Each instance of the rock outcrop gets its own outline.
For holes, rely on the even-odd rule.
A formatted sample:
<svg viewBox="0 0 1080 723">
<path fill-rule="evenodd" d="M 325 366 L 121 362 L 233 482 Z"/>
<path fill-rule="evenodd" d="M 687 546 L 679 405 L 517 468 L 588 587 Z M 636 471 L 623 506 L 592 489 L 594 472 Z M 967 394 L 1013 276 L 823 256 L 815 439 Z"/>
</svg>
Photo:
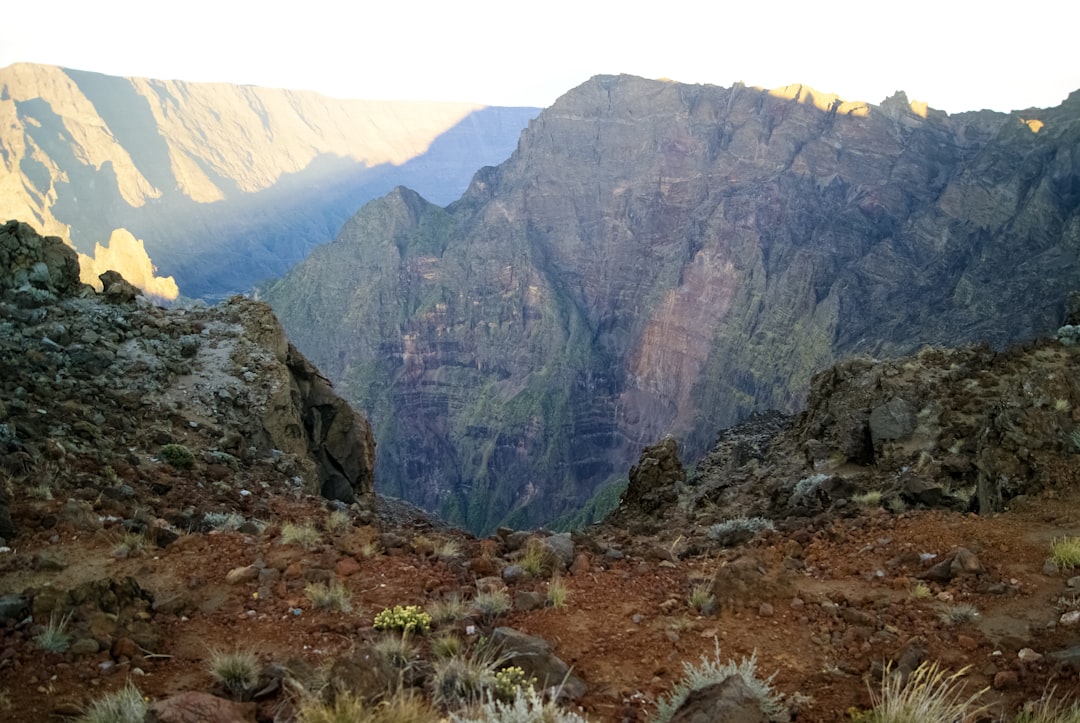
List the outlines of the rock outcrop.
<svg viewBox="0 0 1080 723">
<path fill-rule="evenodd" d="M 678 446 L 674 438 L 668 437 L 660 442 L 644 449 L 638 462 L 630 471 L 628 485 L 620 500 L 619 508 L 632 514 L 649 515 L 677 500 L 680 485 L 686 481 L 686 473 L 678 454 Z"/>
<path fill-rule="evenodd" d="M 313 365 L 290 346 L 268 305 L 238 296 L 219 306 L 166 310 L 150 305 L 115 271 L 102 274 L 105 290 L 100 294 L 80 282 L 76 254 L 57 237 L 40 237 L 26 224 L 10 221 L 0 231 L 0 369 L 0 468 L 7 483 L 0 486 L 0 538 L 14 534 L 6 509 L 9 496 L 91 469 L 109 468 L 109 474 L 133 483 L 164 462 L 218 478 L 239 475 L 246 466 L 269 466 L 286 488 L 302 483 L 330 498 L 349 502 L 373 492 L 374 442 L 367 420 L 347 406 Z M 169 446 L 187 453 L 167 454 Z"/>
<path fill-rule="evenodd" d="M 755 417 L 722 433 L 715 447 L 704 457 L 688 480 L 678 504 L 668 505 L 649 519 L 661 526 L 665 515 L 698 514 L 708 508 L 717 520 L 737 517 L 810 518 L 825 512 L 853 512 L 862 507 L 938 507 L 984 514 L 1002 511 L 1015 499 L 1062 487 L 1080 473 L 1080 404 L 1080 348 L 1068 338 L 1039 340 L 998 352 L 984 346 L 955 349 L 927 348 L 911 357 L 887 361 L 859 358 L 844 360 L 815 376 L 805 412 L 787 417 L 777 413 Z"/>
<path fill-rule="evenodd" d="M 27 293 L 40 296 L 40 292 L 45 292 L 54 298 L 58 295 L 68 295 L 75 292 L 79 285 L 79 270 L 77 254 L 57 237 L 41 237 L 30 225 L 16 221 L 7 221 L 0 229 L 0 293 L 9 292 Z"/>
<path fill-rule="evenodd" d="M 625 473 L 645 445 L 672 433 L 691 464 L 707 450 L 716 432 L 761 409 L 801 409 L 813 375 L 845 355 L 896 357 L 929 346 L 987 342 L 995 348 L 1046 333 L 1060 325 L 1065 297 L 1080 275 L 1080 92 L 1053 109 L 947 115 L 895 96 L 878 105 L 848 102 L 799 86 L 770 90 L 687 85 L 602 75 L 567 93 L 529 125 L 510 160 L 477 173 L 466 195 L 444 210 L 403 188 L 369 204 L 345 226 L 335 242 L 320 248 L 266 293 L 292 339 L 350 399 L 372 413 L 384 489 L 484 532 L 499 524 L 534 526 L 581 505 L 601 484 Z M 865 451 L 872 441 L 848 439 Z"/>
</svg>

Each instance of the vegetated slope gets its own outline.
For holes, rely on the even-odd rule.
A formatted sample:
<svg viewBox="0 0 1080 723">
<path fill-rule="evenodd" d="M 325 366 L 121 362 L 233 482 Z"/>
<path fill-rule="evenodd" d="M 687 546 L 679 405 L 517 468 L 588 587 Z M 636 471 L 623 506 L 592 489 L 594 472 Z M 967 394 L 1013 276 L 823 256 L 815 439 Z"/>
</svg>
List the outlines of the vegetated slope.
<svg viewBox="0 0 1080 723">
<path fill-rule="evenodd" d="M 0 71 L 0 219 L 25 219 L 43 232 L 69 238 L 78 250 L 88 254 L 120 227 L 146 242 L 146 250 L 163 275 L 174 276 L 183 295 L 221 298 L 284 272 L 313 246 L 332 239 L 345 221 L 365 202 L 404 182 L 416 186 L 437 202 L 448 203 L 461 194 L 476 168 L 505 159 L 514 147 L 521 129 L 538 109 L 484 107 L 475 104 L 338 100 L 307 92 L 232 85 L 117 77 L 51 66 L 18 63 Z"/>
<path fill-rule="evenodd" d="M 813 373 L 845 354 L 899 355 L 927 344 L 986 342 L 998 346 L 1057 328 L 1065 296 L 1080 272 L 1080 93 L 1054 109 L 945 115 L 896 95 L 877 105 L 846 102 L 799 85 L 776 90 L 689 85 L 602 75 L 567 93 L 529 125 L 508 161 L 478 173 L 464 197 L 444 210 L 401 188 L 361 209 L 333 243 L 318 249 L 266 293 L 292 339 L 318 362 L 348 398 L 370 412 L 378 440 L 379 483 L 385 489 L 482 531 L 504 522 L 534 526 L 582 504 L 599 486 L 625 470 L 643 446 L 670 432 L 682 442 L 688 461 L 703 455 L 716 431 L 759 409 L 800 407 Z"/>
</svg>

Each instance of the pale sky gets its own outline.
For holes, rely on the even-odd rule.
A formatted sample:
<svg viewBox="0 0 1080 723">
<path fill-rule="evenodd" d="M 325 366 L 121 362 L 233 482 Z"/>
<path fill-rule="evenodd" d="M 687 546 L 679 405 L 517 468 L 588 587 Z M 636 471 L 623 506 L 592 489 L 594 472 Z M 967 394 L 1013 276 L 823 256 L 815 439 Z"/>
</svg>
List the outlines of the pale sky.
<svg viewBox="0 0 1080 723">
<path fill-rule="evenodd" d="M 737 81 L 770 88 L 799 82 L 848 99 L 877 103 L 898 89 L 949 113 L 990 107 L 1000 111 L 1057 105 L 1080 86 L 1080 1 L 1049 0 L 1000 3 L 993 0 L 914 0 L 888 3 L 869 0 L 667 0 L 645 4 L 628 0 L 542 0 L 522 3 L 509 0 L 308 0 L 286 4 L 269 0 L 190 0 L 168 3 L 143 0 L 5 0 L 0 67 L 21 61 L 53 64 L 114 75 L 236 83 L 313 90 L 339 98 L 466 101 L 494 105 L 550 106 L 560 95 L 594 75 L 621 73 L 727 86 Z"/>
</svg>

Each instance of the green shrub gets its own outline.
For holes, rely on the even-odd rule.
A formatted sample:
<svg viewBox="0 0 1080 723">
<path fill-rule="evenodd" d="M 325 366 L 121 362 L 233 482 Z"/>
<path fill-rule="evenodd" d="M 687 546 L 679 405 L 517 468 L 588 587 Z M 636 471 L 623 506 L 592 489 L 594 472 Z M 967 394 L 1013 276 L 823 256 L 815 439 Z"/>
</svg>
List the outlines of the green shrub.
<svg viewBox="0 0 1080 723">
<path fill-rule="evenodd" d="M 978 618 L 979 614 L 978 610 L 975 606 L 968 604 L 958 604 L 947 607 L 939 613 L 939 619 L 944 623 L 948 625 L 959 625 L 973 622 Z"/>
<path fill-rule="evenodd" d="M 451 714 L 451 723 L 587 723 L 586 719 L 574 713 L 562 710 L 554 701 L 546 701 L 533 688 L 519 689 L 512 701 L 506 702 L 496 700 L 490 697 L 475 714 Z"/>
<path fill-rule="evenodd" d="M 257 683 L 261 667 L 257 656 L 252 651 L 242 651 L 238 650 L 231 653 L 218 650 L 212 650 L 208 665 L 208 669 L 213 679 L 220 684 L 232 695 L 239 696 Z"/>
<path fill-rule="evenodd" d="M 712 584 L 708 582 L 703 582 L 694 586 L 687 598 L 687 602 L 690 607 L 698 613 L 702 615 L 710 615 L 715 612 L 717 607 L 715 597 L 712 591 Z"/>
<path fill-rule="evenodd" d="M 160 451 L 160 455 L 162 459 L 177 469 L 189 469 L 193 467 L 195 462 L 195 458 L 192 452 L 188 448 L 183 445 L 177 444 L 165 444 Z"/>
<path fill-rule="evenodd" d="M 282 526 L 280 540 L 282 544 L 295 544 L 306 549 L 312 548 L 321 543 L 321 534 L 315 527 L 308 525 L 300 525 L 288 522 Z"/>
<path fill-rule="evenodd" d="M 549 552 L 540 541 L 535 539 L 529 541 L 523 555 L 518 561 L 519 566 L 527 573 L 532 576 L 538 576 L 553 568 L 553 561 Z"/>
<path fill-rule="evenodd" d="M 752 534 L 765 530 L 771 530 L 775 529 L 773 524 L 770 520 L 759 517 L 750 517 L 740 516 L 710 526 L 707 531 L 707 537 L 714 540 L 723 538 L 734 532 L 745 531 Z"/>
<path fill-rule="evenodd" d="M 419 660 L 417 649 L 409 635 L 403 633 L 399 635 L 388 634 L 380 636 L 373 644 L 373 649 L 376 654 L 388 662 L 392 668 L 402 674 L 416 666 Z"/>
<path fill-rule="evenodd" d="M 546 598 L 548 603 L 551 607 L 558 608 L 564 607 L 569 594 L 568 588 L 561 576 L 556 575 L 548 584 Z"/>
<path fill-rule="evenodd" d="M 385 609 L 376 615 L 374 621 L 374 627 L 379 630 L 397 630 L 407 633 L 415 632 L 424 634 L 430 631 L 432 620 L 431 616 L 416 605 L 401 606 L 397 605 L 390 609 Z"/>
<path fill-rule="evenodd" d="M 467 617 L 470 611 L 470 604 L 455 593 L 445 598 L 429 601 L 426 609 L 435 624 L 455 623 Z"/>
<path fill-rule="evenodd" d="M 348 529 L 351 525 L 351 517 L 348 512 L 341 510 L 333 510 L 327 517 L 325 525 L 327 531 L 333 533 L 339 533 Z"/>
<path fill-rule="evenodd" d="M 142 695 L 132 684 L 128 683 L 125 687 L 107 694 L 91 704 L 89 708 L 75 720 L 75 723 L 143 723 L 148 709 L 147 701 Z"/>
<path fill-rule="evenodd" d="M 44 501 L 49 501 L 53 499 L 52 488 L 47 484 L 28 486 L 23 489 L 23 493 L 26 498 Z"/>
<path fill-rule="evenodd" d="M 511 602 L 509 595 L 505 589 L 498 589 L 480 592 L 473 598 L 473 608 L 486 623 L 510 610 Z"/>
<path fill-rule="evenodd" d="M 850 499 L 856 505 L 860 507 L 877 507 L 881 505 L 883 498 L 882 492 L 878 490 L 872 490 L 852 495 Z"/>
<path fill-rule="evenodd" d="M 366 540 L 360 544 L 360 555 L 365 559 L 377 556 L 377 555 L 381 554 L 381 547 L 378 541 L 374 540 Z"/>
<path fill-rule="evenodd" d="M 1067 536 L 1054 539 L 1051 544 L 1051 550 L 1050 559 L 1059 569 L 1070 569 L 1080 566 L 1080 536 Z"/>
<path fill-rule="evenodd" d="M 924 600 L 932 597 L 932 592 L 928 585 L 923 582 L 916 582 L 911 589 L 911 596 L 917 600 Z"/>
<path fill-rule="evenodd" d="M 496 695 L 502 699 L 511 700 L 515 698 L 521 688 L 534 687 L 536 683 L 535 677 L 529 677 L 522 668 L 515 666 L 510 666 L 496 671 L 494 678 L 494 690 Z"/>
<path fill-rule="evenodd" d="M 73 614 L 73 611 L 62 617 L 58 617 L 55 610 L 44 629 L 33 638 L 39 649 L 49 652 L 64 652 L 71 646 L 71 636 L 66 628 Z"/>
<path fill-rule="evenodd" d="M 733 675 L 738 675 L 756 697 L 762 712 L 769 719 L 777 718 L 786 713 L 780 697 L 772 688 L 771 683 L 776 673 L 764 680 L 758 679 L 756 668 L 756 653 L 736 664 L 733 660 L 721 664 L 719 645 L 717 641 L 714 656 L 710 659 L 703 656 L 700 665 L 696 666 L 684 662 L 684 675 L 670 695 L 660 699 L 654 723 L 667 723 L 692 692 L 724 681 Z"/>
<path fill-rule="evenodd" d="M 453 634 L 444 634 L 431 639 L 430 644 L 431 651 L 434 656 L 438 658 L 448 658 L 460 655 L 462 653 L 464 646 L 461 638 Z"/>
<path fill-rule="evenodd" d="M 310 696 L 300 704 L 296 716 L 297 723 L 432 723 L 440 719 L 436 712 L 423 700 L 409 693 L 400 693 L 388 699 L 373 705 L 358 696 L 345 692 L 335 696 L 332 704 Z"/>
<path fill-rule="evenodd" d="M 1061 701 L 1054 701 L 1051 695 L 1047 694 L 1037 702 L 1026 704 L 1016 718 L 1014 723 L 1080 723 L 1080 703 L 1074 703 L 1070 705 Z"/>
<path fill-rule="evenodd" d="M 133 557 L 144 551 L 152 542 L 145 533 L 137 533 L 128 531 L 119 536 L 116 543 L 113 548 L 112 554 L 117 557 Z"/>
<path fill-rule="evenodd" d="M 433 551 L 436 557 L 443 559 L 452 559 L 461 556 L 461 545 L 455 539 L 446 539 L 434 543 Z"/>
<path fill-rule="evenodd" d="M 432 693 L 435 704 L 441 708 L 448 710 L 455 710 L 478 704 L 495 688 L 497 667 L 501 661 L 488 649 L 481 647 L 466 655 L 459 655 L 438 659 L 433 663 L 432 684 Z"/>
<path fill-rule="evenodd" d="M 322 583 L 310 583 L 305 588 L 305 595 L 316 609 L 345 612 L 349 612 L 352 608 L 351 601 L 351 593 L 339 580 L 333 580 L 329 585 Z"/>
</svg>

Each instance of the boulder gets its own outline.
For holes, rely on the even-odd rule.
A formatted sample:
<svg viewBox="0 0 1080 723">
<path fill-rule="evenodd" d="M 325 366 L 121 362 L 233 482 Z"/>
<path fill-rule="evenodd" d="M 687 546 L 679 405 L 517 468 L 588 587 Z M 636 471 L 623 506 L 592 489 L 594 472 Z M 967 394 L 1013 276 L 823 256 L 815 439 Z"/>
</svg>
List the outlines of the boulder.
<svg viewBox="0 0 1080 723">
<path fill-rule="evenodd" d="M 731 675 L 722 681 L 693 690 L 670 718 L 670 723 L 768 723 L 769 719 L 762 712 L 759 699 L 739 675 Z"/>
<path fill-rule="evenodd" d="M 541 688 L 557 688 L 560 696 L 574 701 L 584 695 L 586 688 L 584 681 L 572 673 L 570 667 L 553 653 L 550 644 L 541 638 L 529 635 L 508 627 L 499 627 L 494 630 L 491 637 L 492 642 L 505 658 L 507 665 L 520 667 L 527 677 L 535 678 Z"/>
<path fill-rule="evenodd" d="M 910 403 L 899 397 L 894 397 L 887 402 L 872 409 L 869 416 L 869 429 L 872 441 L 875 446 L 879 445 L 882 441 L 893 441 L 905 439 L 911 435 L 915 428 L 915 411 Z"/>
<path fill-rule="evenodd" d="M 76 252 L 57 237 L 52 236 L 42 237 L 28 224 L 16 221 L 7 221 L 0 229 L 0 292 L 26 286 L 60 295 L 74 294 L 80 287 L 78 257 Z"/>
<path fill-rule="evenodd" d="M 108 270 L 99 275 L 103 288 L 102 292 L 107 303 L 114 304 L 124 304 L 133 303 L 135 299 L 141 293 L 139 289 L 124 279 L 118 271 Z"/>
<path fill-rule="evenodd" d="M 645 448 L 641 454 L 638 464 L 632 467 L 629 473 L 629 483 L 620 501 L 619 509 L 631 512 L 652 513 L 665 504 L 673 503 L 677 498 L 677 485 L 686 482 L 686 473 L 678 454 L 678 445 L 674 437 L 668 436 L 656 444 Z"/>
<path fill-rule="evenodd" d="M 145 723 L 256 723 L 256 705 L 252 703 L 238 703 L 204 693 L 191 691 L 178 694 L 154 703 L 150 707 L 144 719 Z"/>
</svg>

